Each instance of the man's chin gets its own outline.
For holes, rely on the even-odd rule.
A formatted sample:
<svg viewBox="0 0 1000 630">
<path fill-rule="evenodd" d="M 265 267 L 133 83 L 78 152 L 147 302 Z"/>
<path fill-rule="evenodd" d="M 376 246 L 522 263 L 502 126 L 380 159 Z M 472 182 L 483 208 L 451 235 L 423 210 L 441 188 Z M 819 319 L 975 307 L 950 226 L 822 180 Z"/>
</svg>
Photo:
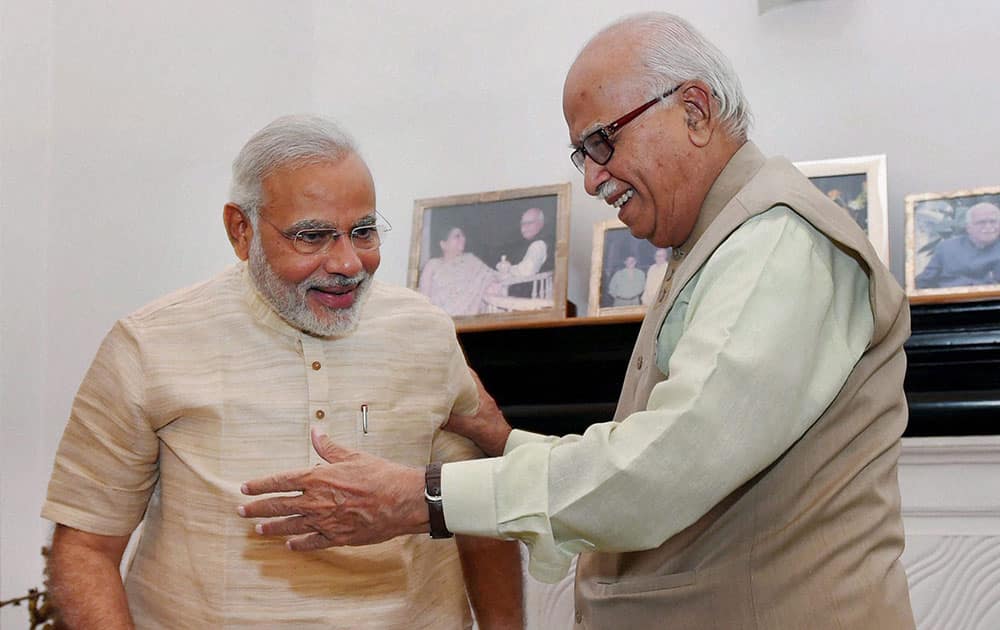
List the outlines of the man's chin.
<svg viewBox="0 0 1000 630">
<path fill-rule="evenodd" d="M 647 227 L 637 223 L 631 224 L 626 223 L 626 226 L 629 230 L 632 236 L 641 240 L 649 240 L 651 236 L 651 232 Z"/>
<path fill-rule="evenodd" d="M 302 326 L 304 331 L 317 336 L 330 337 L 344 336 L 353 332 L 358 326 L 362 308 L 367 298 L 370 281 L 365 279 L 358 287 L 353 296 L 353 302 L 350 306 L 335 308 L 311 300 L 308 305 L 313 321 L 306 326 Z"/>
<path fill-rule="evenodd" d="M 316 316 L 316 329 L 305 331 L 318 336 L 330 336 L 337 337 L 346 335 L 352 333 L 357 328 L 359 319 L 356 312 L 352 312 L 352 309 L 342 309 L 331 312 L 332 309 L 320 316 Z"/>
</svg>

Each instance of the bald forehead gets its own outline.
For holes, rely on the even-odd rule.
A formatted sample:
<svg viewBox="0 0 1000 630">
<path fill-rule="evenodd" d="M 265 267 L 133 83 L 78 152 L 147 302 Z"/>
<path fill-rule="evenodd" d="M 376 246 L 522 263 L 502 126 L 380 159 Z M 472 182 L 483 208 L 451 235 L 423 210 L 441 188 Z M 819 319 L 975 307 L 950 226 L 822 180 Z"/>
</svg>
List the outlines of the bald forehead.
<svg viewBox="0 0 1000 630">
<path fill-rule="evenodd" d="M 984 202 L 975 205 L 970 208 L 968 212 L 970 217 L 980 218 L 991 217 L 1000 215 L 1000 207 L 988 202 Z"/>
<path fill-rule="evenodd" d="M 539 208 L 529 208 L 523 215 L 522 219 L 526 221 L 538 221 L 543 220 L 544 216 L 542 212 Z"/>
<path fill-rule="evenodd" d="M 636 79 L 640 70 L 634 45 L 610 33 L 606 33 L 593 40 L 585 47 L 569 70 L 564 86 L 563 99 L 563 110 L 570 125 L 571 143 L 581 142 L 584 136 L 610 122 L 634 105 L 633 101 L 643 98 L 641 85 Z"/>
<path fill-rule="evenodd" d="M 615 87 L 626 78 L 634 78 L 639 69 L 637 50 L 635 42 L 615 34 L 622 30 L 617 28 L 615 32 L 602 34 L 587 44 L 579 54 L 568 72 L 564 88 L 564 98 L 579 96 L 589 90 L 605 91 Z"/>
<path fill-rule="evenodd" d="M 638 56 L 636 42 L 615 33 L 602 34 L 587 44 L 573 62 L 566 79 L 567 83 L 578 81 L 582 76 L 591 81 L 595 78 L 610 79 L 635 72 L 638 68 L 637 60 Z"/>
</svg>

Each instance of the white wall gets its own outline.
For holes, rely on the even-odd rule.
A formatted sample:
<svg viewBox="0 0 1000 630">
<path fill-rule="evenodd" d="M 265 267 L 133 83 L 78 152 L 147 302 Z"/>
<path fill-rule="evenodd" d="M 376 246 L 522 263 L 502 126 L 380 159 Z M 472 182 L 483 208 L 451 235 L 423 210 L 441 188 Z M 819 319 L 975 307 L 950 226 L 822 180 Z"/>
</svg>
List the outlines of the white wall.
<svg viewBox="0 0 1000 630">
<path fill-rule="evenodd" d="M 49 466 L 44 440 L 57 423 L 43 422 L 42 399 L 47 353 L 44 300 L 49 244 L 50 198 L 46 184 L 50 171 L 51 123 L 51 2 L 0 3 L 0 404 L 0 601 L 24 594 L 29 587 L 39 585 L 42 563 L 39 553 L 43 538 L 38 512 L 38 493 Z M 0 611 L 0 627 L 16 627 L 12 621 L 26 619 L 22 608 L 15 613 L 8 607 Z"/>
<path fill-rule="evenodd" d="M 356 135 L 375 175 L 381 208 L 396 227 L 383 255 L 382 279 L 404 284 L 413 198 L 566 182 L 573 182 L 569 298 L 583 310 L 586 305 L 593 223 L 613 215 L 603 204 L 587 198 L 569 159 L 560 101 L 563 76 L 577 50 L 594 30 L 625 12 L 663 8 L 663 2 L 577 0 L 573 2 L 437 3 L 156 0 L 146 1 L 0 0 L 0 205 L 2 212 L 0 359 L 0 597 L 11 597 L 40 582 L 37 554 L 49 528 L 37 515 L 54 449 L 76 388 L 104 332 L 116 318 L 168 290 L 202 279 L 232 260 L 220 223 L 230 161 L 248 135 L 279 114 L 312 110 L 335 116 Z M 669 8 L 689 18 L 733 58 L 759 122 L 752 135 L 764 150 L 798 160 L 887 153 L 892 269 L 901 277 L 903 194 L 999 184 L 997 45 L 992 26 L 1000 21 L 1000 5 L 992 0 L 819 0 L 792 4 L 759 16 L 756 0 L 674 0 Z M 17 617 L 5 608 L 0 625 Z"/>
</svg>

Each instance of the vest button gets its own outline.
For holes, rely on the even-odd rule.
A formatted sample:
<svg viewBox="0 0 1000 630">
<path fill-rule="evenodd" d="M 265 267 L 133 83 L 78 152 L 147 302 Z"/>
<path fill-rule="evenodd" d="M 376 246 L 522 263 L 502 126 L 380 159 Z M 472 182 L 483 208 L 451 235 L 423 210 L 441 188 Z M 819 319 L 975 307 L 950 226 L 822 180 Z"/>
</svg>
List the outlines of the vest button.
<svg viewBox="0 0 1000 630">
<path fill-rule="evenodd" d="M 315 412 L 315 417 L 318 419 L 322 420 L 325 416 L 325 412 L 321 409 L 320 409 Z"/>
<path fill-rule="evenodd" d="M 311 366 L 313 370 L 317 371 L 321 369 L 321 363 L 318 361 L 314 361 Z"/>
<path fill-rule="evenodd" d="M 575 623 L 579 624 L 582 623 L 583 619 L 583 614 L 578 609 L 575 613 L 574 617 Z"/>
<path fill-rule="evenodd" d="M 643 366 L 643 357 L 641 354 L 637 359 L 636 368 L 641 370 Z"/>
</svg>

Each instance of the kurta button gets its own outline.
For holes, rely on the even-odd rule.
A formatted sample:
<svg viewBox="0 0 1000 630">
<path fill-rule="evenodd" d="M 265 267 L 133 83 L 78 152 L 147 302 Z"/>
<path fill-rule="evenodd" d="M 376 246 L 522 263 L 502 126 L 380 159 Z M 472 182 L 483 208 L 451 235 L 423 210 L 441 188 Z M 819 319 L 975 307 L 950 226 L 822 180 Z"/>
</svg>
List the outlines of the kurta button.
<svg viewBox="0 0 1000 630">
<path fill-rule="evenodd" d="M 318 419 L 322 420 L 325 416 L 325 412 L 321 409 L 320 409 L 315 412 L 315 417 Z"/>
<path fill-rule="evenodd" d="M 643 357 L 641 354 L 637 359 L 637 366 L 636 364 L 637 369 L 642 369 L 643 363 Z"/>
<path fill-rule="evenodd" d="M 578 624 L 582 623 L 583 619 L 583 615 L 578 609 L 575 613 L 574 618 L 576 623 Z"/>
<path fill-rule="evenodd" d="M 317 371 L 321 369 L 321 363 L 318 361 L 314 361 L 312 364 L 312 369 Z"/>
</svg>

